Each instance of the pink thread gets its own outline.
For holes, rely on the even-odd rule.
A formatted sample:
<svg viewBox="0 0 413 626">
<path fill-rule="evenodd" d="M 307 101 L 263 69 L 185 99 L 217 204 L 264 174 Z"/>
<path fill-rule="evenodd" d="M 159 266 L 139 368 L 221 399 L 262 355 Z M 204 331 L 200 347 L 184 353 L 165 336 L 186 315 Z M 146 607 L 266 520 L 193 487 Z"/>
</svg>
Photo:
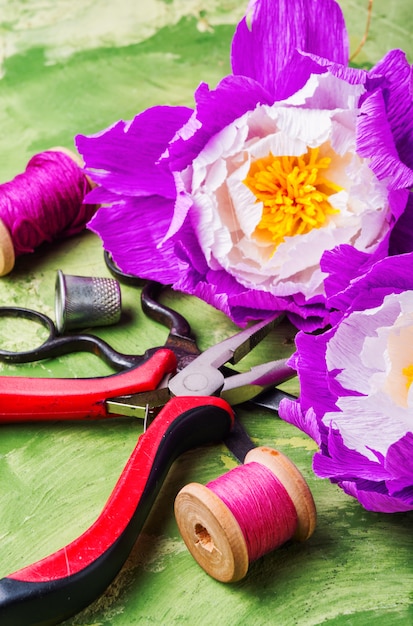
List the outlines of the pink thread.
<svg viewBox="0 0 413 626">
<path fill-rule="evenodd" d="M 16 256 L 30 252 L 44 242 L 73 235 L 83 230 L 95 211 L 95 206 L 83 203 L 86 193 L 91 189 L 88 180 L 74 160 L 63 152 L 50 150 L 33 156 L 27 165 L 25 172 L 18 175 L 11 181 L 0 185 L 0 216 L 11 236 Z"/>
<path fill-rule="evenodd" d="M 268 468 L 256 462 L 252 462 L 237 467 L 215 480 L 205 485 L 218 496 L 230 510 L 239 524 L 247 546 L 249 561 L 254 561 L 285 543 L 292 538 L 297 526 L 297 512 L 291 499 L 282 484 Z"/>
</svg>

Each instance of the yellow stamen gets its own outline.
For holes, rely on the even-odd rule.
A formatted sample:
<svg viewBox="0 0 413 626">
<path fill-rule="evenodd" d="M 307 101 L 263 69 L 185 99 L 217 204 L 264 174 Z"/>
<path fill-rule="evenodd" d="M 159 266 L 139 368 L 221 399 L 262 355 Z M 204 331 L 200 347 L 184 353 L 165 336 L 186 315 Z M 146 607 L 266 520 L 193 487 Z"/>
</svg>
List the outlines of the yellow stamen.
<svg viewBox="0 0 413 626">
<path fill-rule="evenodd" d="M 406 386 L 408 390 L 413 381 L 413 364 L 412 364 L 408 366 L 404 368 L 403 368 L 402 372 L 403 374 L 407 379 Z"/>
<path fill-rule="evenodd" d="M 327 169 L 331 162 L 331 157 L 318 158 L 319 148 L 308 148 L 307 153 L 298 157 L 290 156 L 274 157 L 271 153 L 266 157 L 257 160 L 253 162 L 244 183 L 253 193 L 259 202 L 263 202 L 263 211 L 261 219 L 254 233 L 262 239 L 273 241 L 277 247 L 287 236 L 293 236 L 308 233 L 314 228 L 319 228 L 326 224 L 328 216 L 340 212 L 329 203 L 329 196 L 341 190 L 339 186 L 323 177 L 320 171 Z"/>
</svg>

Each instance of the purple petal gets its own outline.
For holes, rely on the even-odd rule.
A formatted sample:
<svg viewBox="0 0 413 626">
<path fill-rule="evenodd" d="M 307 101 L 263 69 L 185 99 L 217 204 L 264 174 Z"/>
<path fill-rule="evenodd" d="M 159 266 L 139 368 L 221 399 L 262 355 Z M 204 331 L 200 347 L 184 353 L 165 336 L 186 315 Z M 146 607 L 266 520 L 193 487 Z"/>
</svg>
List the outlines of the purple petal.
<svg viewBox="0 0 413 626">
<path fill-rule="evenodd" d="M 412 85 L 412 67 L 407 61 L 405 53 L 400 50 L 391 50 L 369 73 L 369 77 L 385 76 L 387 83 L 385 88 L 387 117 L 393 134 L 396 147 L 400 158 L 409 168 L 413 169 L 413 153 L 411 147 L 413 143 L 413 108 Z"/>
<path fill-rule="evenodd" d="M 276 96 L 283 87 L 280 77 L 282 70 L 289 65 L 294 51 L 298 50 L 319 56 L 345 66 L 348 61 L 348 44 L 346 28 L 342 12 L 338 4 L 332 0 L 317 2 L 310 0 L 257 0 L 252 6 L 252 14 L 251 29 L 247 23 L 247 16 L 239 23 L 233 39 L 231 56 L 233 73 L 251 77 L 264 86 L 268 91 Z"/>
<path fill-rule="evenodd" d="M 201 83 L 195 93 L 196 111 L 196 126 L 192 118 L 182 129 L 170 146 L 169 153 L 169 162 L 172 170 L 179 171 L 186 168 L 205 146 L 209 139 L 229 124 L 246 112 L 254 109 L 257 104 L 272 104 L 272 99 L 259 83 L 246 77 L 238 76 L 226 76 L 218 85 L 216 89 L 211 91 L 206 83 Z"/>
<path fill-rule="evenodd" d="M 387 453 L 385 462 L 386 468 L 392 476 L 391 481 L 387 481 L 387 485 L 390 495 L 400 494 L 406 489 L 411 493 L 413 486 L 413 434 L 409 431 L 404 437 L 390 446 Z"/>
<path fill-rule="evenodd" d="M 116 193 L 108 190 L 104 187 L 98 187 L 100 186 L 94 188 L 88 193 L 86 197 L 88 202 L 99 205 L 106 204 L 111 204 L 119 201 L 120 196 Z"/>
<path fill-rule="evenodd" d="M 359 252 L 349 246 L 341 246 L 323 255 L 322 266 L 324 271 L 330 272 L 330 276 L 325 281 L 329 305 L 343 311 L 347 309 L 356 310 L 362 310 L 379 306 L 388 293 L 399 293 L 403 291 L 413 289 L 413 274 L 411 270 L 413 266 L 413 253 L 387 257 L 374 263 L 368 254 Z"/>
<path fill-rule="evenodd" d="M 89 228 L 101 236 L 103 247 L 111 252 L 115 262 L 122 271 L 144 278 L 155 280 L 164 284 L 172 284 L 179 276 L 178 264 L 170 261 L 174 259 L 173 242 L 167 242 L 161 249 L 158 245 L 163 238 L 169 225 L 175 201 L 158 196 L 154 196 L 147 198 L 130 199 L 100 209 L 89 224 Z"/>
<path fill-rule="evenodd" d="M 371 168 L 379 180 L 388 179 L 389 189 L 406 189 L 413 185 L 413 171 L 401 161 L 397 152 L 391 127 L 389 123 L 383 91 L 377 90 L 364 99 L 358 119 L 356 144 L 357 152 L 361 156 L 369 159 Z"/>
<path fill-rule="evenodd" d="M 407 203 L 403 212 L 398 219 L 397 222 L 391 232 L 389 244 L 389 254 L 396 255 L 406 253 L 413 251 L 413 196 L 412 192 L 409 192 Z"/>
<path fill-rule="evenodd" d="M 410 502 L 406 502 L 401 499 L 390 496 L 384 491 L 375 490 L 359 487 L 356 483 L 352 482 L 342 481 L 340 484 L 345 493 L 358 499 L 361 505 L 367 510 L 384 513 L 390 513 L 405 512 L 411 510 L 413 505 L 413 498 Z"/>
<path fill-rule="evenodd" d="M 102 133 L 88 137 L 81 135 L 76 136 L 77 149 L 83 157 L 87 172 L 93 180 L 116 193 L 132 196 L 142 196 L 156 194 L 171 198 L 175 198 L 175 187 L 173 178 L 165 166 L 157 165 L 169 142 L 181 126 L 185 124 L 193 110 L 183 107 L 175 107 L 159 106 L 147 110 L 135 117 L 130 124 L 120 121 Z"/>
<path fill-rule="evenodd" d="M 326 325 L 326 321 L 327 313 L 324 304 L 310 304 L 307 302 L 297 302 L 299 294 L 283 297 L 274 295 L 267 292 L 243 288 L 239 293 L 235 292 L 231 294 L 230 302 L 231 306 L 231 316 L 236 323 L 242 325 L 247 321 L 261 319 L 275 311 L 285 312 L 292 324 L 301 329 L 310 332 L 318 329 Z"/>
<path fill-rule="evenodd" d="M 328 436 L 328 454 L 317 453 L 314 457 L 313 466 L 315 473 L 320 477 L 334 479 L 334 481 L 345 481 L 357 479 L 365 479 L 371 481 L 377 482 L 385 480 L 391 477 L 388 471 L 378 462 L 372 461 L 355 450 L 349 449 L 344 443 L 341 434 L 336 429 L 330 428 Z"/>
<path fill-rule="evenodd" d="M 298 333 L 295 339 L 297 349 L 296 362 L 300 378 L 300 390 L 301 405 L 303 413 L 312 408 L 316 415 L 324 415 L 325 412 L 338 410 L 335 403 L 336 397 L 330 393 L 329 382 L 327 375 L 325 357 L 328 340 L 331 335 L 332 331 L 328 331 L 319 335 L 308 335 L 303 332 Z"/>
<path fill-rule="evenodd" d="M 179 278 L 174 284 L 174 288 L 185 293 L 193 294 L 224 313 L 231 318 L 231 308 L 229 302 L 229 295 L 237 292 L 241 288 L 235 279 L 223 270 L 217 271 L 213 271 L 209 269 L 204 255 L 196 239 L 191 233 L 187 236 L 185 231 L 179 233 L 179 240 L 175 247 L 175 252 L 181 263 L 181 270 Z"/>
<path fill-rule="evenodd" d="M 332 250 L 328 250 L 323 253 L 320 263 L 322 271 L 329 275 L 323 280 L 327 298 L 334 298 L 332 305 L 341 310 L 346 310 L 349 299 L 342 300 L 342 293 L 349 285 L 352 279 L 363 273 L 371 266 L 371 255 L 358 250 L 352 246 L 347 245 L 341 245 Z"/>
<path fill-rule="evenodd" d="M 322 64 L 319 59 L 314 58 L 297 50 L 292 52 L 291 60 L 280 72 L 277 76 L 276 86 L 273 87 L 273 95 L 275 101 L 280 101 L 288 98 L 304 87 L 312 74 L 324 74 L 327 70 L 326 64 Z"/>
<path fill-rule="evenodd" d="M 299 402 L 286 399 L 284 399 L 280 402 L 279 411 L 279 416 L 285 421 L 292 424 L 305 433 L 317 443 L 321 445 L 321 438 L 317 419 L 313 409 L 309 409 L 307 412 L 303 413 Z"/>
</svg>

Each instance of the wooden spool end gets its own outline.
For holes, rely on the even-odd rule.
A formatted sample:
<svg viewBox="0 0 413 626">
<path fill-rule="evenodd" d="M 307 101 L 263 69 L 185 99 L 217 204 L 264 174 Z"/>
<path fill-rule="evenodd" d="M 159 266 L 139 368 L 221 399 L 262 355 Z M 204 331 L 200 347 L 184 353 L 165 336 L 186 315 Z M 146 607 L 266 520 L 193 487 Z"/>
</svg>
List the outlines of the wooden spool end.
<svg viewBox="0 0 413 626">
<path fill-rule="evenodd" d="M 249 565 L 248 551 L 243 534 L 239 525 L 233 514 L 217 495 L 206 486 L 196 483 L 189 483 L 178 494 L 175 501 L 175 515 L 179 530 L 189 551 L 201 567 L 212 577 L 219 581 L 227 583 L 240 580 L 246 575 Z"/>
<path fill-rule="evenodd" d="M 245 463 L 252 462 L 256 462 L 267 467 L 276 477 L 285 488 L 295 507 L 297 514 L 297 528 L 292 538 L 298 541 L 304 541 L 310 537 L 314 531 L 317 517 L 315 503 L 311 492 L 304 478 L 296 466 L 290 459 L 280 452 L 268 447 L 257 447 L 248 452 L 245 458 Z"/>
<path fill-rule="evenodd" d="M 4 276 L 11 272 L 14 266 L 15 262 L 15 253 L 12 239 L 9 231 L 2 220 L 0 218 L 0 276 Z"/>
</svg>

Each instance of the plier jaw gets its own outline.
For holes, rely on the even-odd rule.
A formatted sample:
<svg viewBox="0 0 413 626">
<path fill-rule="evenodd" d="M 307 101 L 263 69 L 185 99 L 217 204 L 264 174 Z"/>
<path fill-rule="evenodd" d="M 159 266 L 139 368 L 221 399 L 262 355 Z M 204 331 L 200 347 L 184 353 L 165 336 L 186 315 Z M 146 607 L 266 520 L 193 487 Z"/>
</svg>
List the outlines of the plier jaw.
<svg viewBox="0 0 413 626">
<path fill-rule="evenodd" d="M 148 414 L 155 415 L 172 397 L 191 396 L 220 396 L 230 404 L 235 405 L 251 400 L 267 389 L 283 382 L 296 375 L 296 371 L 287 365 L 286 358 L 260 364 L 243 373 L 239 373 L 227 367 L 227 363 L 236 364 L 265 338 L 268 334 L 281 320 L 284 316 L 274 315 L 268 319 L 255 324 L 216 344 L 198 355 L 188 355 L 188 364 L 174 375 L 165 376 L 158 387 L 152 391 L 114 398 L 107 401 L 108 412 L 145 418 Z"/>
</svg>

